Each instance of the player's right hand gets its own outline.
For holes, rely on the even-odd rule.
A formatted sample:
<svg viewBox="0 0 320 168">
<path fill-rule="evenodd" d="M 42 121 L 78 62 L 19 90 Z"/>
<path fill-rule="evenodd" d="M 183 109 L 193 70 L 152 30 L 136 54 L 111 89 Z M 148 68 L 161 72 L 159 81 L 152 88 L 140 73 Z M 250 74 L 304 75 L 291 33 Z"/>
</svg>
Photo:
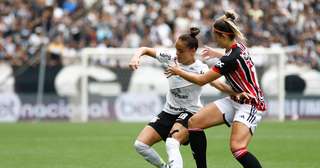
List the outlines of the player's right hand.
<svg viewBox="0 0 320 168">
<path fill-rule="evenodd" d="M 138 68 L 140 65 L 140 60 L 139 56 L 134 56 L 133 58 L 132 56 L 131 62 L 130 60 L 129 67 L 133 70 L 139 69 Z"/>
<path fill-rule="evenodd" d="M 168 68 L 166 69 L 164 74 L 168 76 L 166 77 L 168 78 L 174 75 L 179 75 L 181 71 L 183 71 L 176 60 L 173 62 L 176 64 L 172 65 L 168 65 Z"/>
<path fill-rule="evenodd" d="M 207 46 L 205 46 L 203 50 L 202 50 L 200 54 L 203 60 L 208 60 L 206 59 L 221 57 L 221 53 L 216 51 L 212 48 Z"/>
</svg>

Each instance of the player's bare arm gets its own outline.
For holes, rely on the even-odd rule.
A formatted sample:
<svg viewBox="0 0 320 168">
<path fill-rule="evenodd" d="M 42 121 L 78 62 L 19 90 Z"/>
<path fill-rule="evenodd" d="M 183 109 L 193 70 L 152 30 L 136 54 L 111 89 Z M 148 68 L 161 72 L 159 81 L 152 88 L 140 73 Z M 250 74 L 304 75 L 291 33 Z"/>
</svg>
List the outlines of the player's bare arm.
<svg viewBox="0 0 320 168">
<path fill-rule="evenodd" d="M 214 87 L 220 91 L 232 96 L 235 96 L 237 100 L 247 99 L 254 98 L 254 96 L 249 93 L 245 92 L 243 92 L 239 93 L 234 91 L 230 86 L 225 83 L 218 80 L 215 80 L 211 82 L 210 85 Z"/>
<path fill-rule="evenodd" d="M 140 65 L 140 57 L 146 55 L 152 57 L 156 57 L 156 50 L 153 48 L 144 47 L 140 47 L 140 49 L 139 47 L 133 56 L 130 61 L 129 66 L 132 70 L 137 70 Z"/>
<path fill-rule="evenodd" d="M 213 71 L 209 71 L 203 74 L 197 74 L 189 72 L 187 72 L 183 70 L 177 65 L 175 66 L 169 66 L 167 70 L 166 69 L 166 74 L 169 75 L 178 75 L 187 80 L 198 85 L 202 86 L 208 83 L 217 79 L 222 76 L 220 74 Z"/>
<path fill-rule="evenodd" d="M 213 80 L 215 81 L 210 82 L 210 85 L 214 87 L 220 91 L 225 93 L 229 95 L 233 95 L 233 96 L 237 94 L 239 94 L 233 90 L 230 86 L 225 83 L 218 80 Z"/>
</svg>

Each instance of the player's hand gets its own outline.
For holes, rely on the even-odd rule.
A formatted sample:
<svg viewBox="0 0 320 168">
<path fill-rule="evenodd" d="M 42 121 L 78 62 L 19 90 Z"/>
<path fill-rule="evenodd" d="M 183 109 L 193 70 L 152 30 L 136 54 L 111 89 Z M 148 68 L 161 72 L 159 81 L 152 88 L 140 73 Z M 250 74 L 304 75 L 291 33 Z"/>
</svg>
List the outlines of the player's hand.
<svg viewBox="0 0 320 168">
<path fill-rule="evenodd" d="M 135 55 L 135 57 L 134 55 L 130 61 L 129 66 L 132 70 L 134 70 L 138 69 L 138 68 L 140 65 L 140 57 Z"/>
<path fill-rule="evenodd" d="M 168 65 L 168 67 L 165 72 L 165 76 L 166 74 L 168 79 L 170 77 L 173 75 L 177 75 L 180 73 L 178 72 L 182 70 L 176 61 L 175 60 L 175 65 Z"/>
<path fill-rule="evenodd" d="M 205 46 L 203 50 L 202 50 L 200 54 L 203 60 L 206 60 L 212 58 L 217 58 L 222 56 L 220 52 L 215 51 L 213 48 L 206 46 Z"/>
<path fill-rule="evenodd" d="M 241 92 L 243 93 L 239 93 L 235 95 L 236 99 L 240 101 L 241 100 L 246 100 L 244 99 L 250 100 L 248 99 L 252 99 L 256 98 L 252 95 L 246 92 Z"/>
</svg>

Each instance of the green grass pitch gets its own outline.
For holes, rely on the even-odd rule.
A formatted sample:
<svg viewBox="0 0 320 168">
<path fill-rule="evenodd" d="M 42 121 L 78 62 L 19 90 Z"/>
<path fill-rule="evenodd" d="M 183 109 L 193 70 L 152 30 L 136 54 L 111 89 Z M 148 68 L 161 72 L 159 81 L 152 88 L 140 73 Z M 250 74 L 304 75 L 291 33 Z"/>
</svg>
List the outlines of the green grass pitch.
<svg viewBox="0 0 320 168">
<path fill-rule="evenodd" d="M 37 123 L 0 124 L 0 168 L 152 168 L 149 164 L 136 154 L 133 145 L 135 138 L 139 132 L 144 126 L 144 123 L 95 122 L 90 122 L 86 124 L 78 124 L 63 122 L 41 122 Z M 259 126 L 249 148 L 260 160 L 265 168 L 320 168 L 320 121 L 288 121 L 283 123 L 263 121 Z M 208 140 L 208 168 L 241 168 L 229 151 L 228 142 L 230 133 L 230 129 L 225 126 L 211 128 L 206 131 Z M 180 148 L 183 155 L 185 168 L 194 168 L 194 162 L 189 147 L 184 146 Z M 165 151 L 164 143 L 162 142 L 154 146 L 163 158 L 167 158 Z"/>
</svg>

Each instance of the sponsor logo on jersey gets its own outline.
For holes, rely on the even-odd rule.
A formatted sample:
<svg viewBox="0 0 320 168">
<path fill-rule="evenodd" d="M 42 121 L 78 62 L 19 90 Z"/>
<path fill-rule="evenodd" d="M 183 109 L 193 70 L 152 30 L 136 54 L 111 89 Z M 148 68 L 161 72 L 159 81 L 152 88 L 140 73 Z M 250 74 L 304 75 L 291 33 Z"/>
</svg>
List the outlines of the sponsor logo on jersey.
<svg viewBox="0 0 320 168">
<path fill-rule="evenodd" d="M 171 105 L 168 103 L 169 108 L 176 111 L 187 111 L 187 109 L 182 107 L 175 107 Z"/>
<path fill-rule="evenodd" d="M 160 55 L 161 57 L 167 60 L 170 60 L 171 58 L 169 54 L 165 53 L 162 53 L 161 51 Z"/>
<path fill-rule="evenodd" d="M 221 60 L 220 60 L 214 65 L 217 67 L 222 68 L 224 65 L 223 61 L 222 63 Z"/>
<path fill-rule="evenodd" d="M 178 98 L 182 99 L 186 99 L 189 97 L 187 95 L 183 95 L 182 96 L 181 91 L 178 87 L 177 89 L 172 89 L 170 90 L 171 94 Z"/>
</svg>

